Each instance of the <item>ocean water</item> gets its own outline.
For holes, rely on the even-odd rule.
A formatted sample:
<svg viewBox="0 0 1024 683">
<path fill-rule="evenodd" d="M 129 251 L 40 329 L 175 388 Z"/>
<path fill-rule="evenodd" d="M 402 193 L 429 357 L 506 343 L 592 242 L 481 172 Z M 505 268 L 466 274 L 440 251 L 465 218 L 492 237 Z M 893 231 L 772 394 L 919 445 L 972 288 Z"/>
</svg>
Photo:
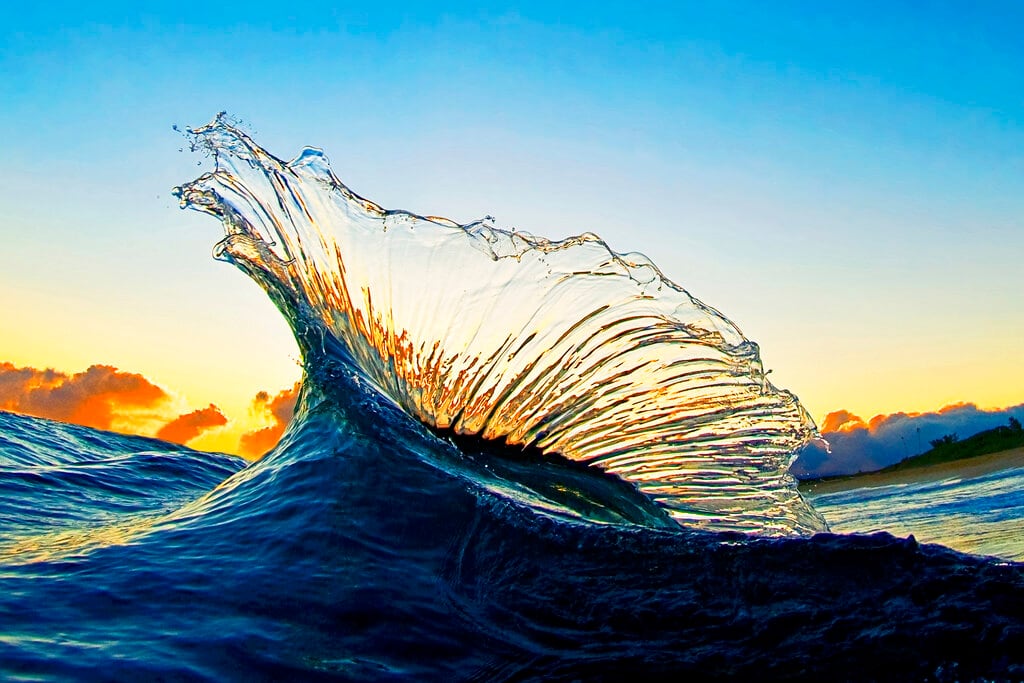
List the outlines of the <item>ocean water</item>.
<svg viewBox="0 0 1024 683">
<path fill-rule="evenodd" d="M 428 431 L 373 394 L 312 398 L 307 390 L 304 410 L 277 449 L 256 463 L 29 417 L 0 414 L 0 680 L 603 680 L 670 675 L 751 679 L 936 680 L 1020 680 L 1024 674 L 1024 575 L 1021 565 L 882 534 L 768 538 L 729 532 L 660 528 L 642 523 L 595 523 L 564 514 L 543 514 L 531 500 L 484 482 Z"/>
<path fill-rule="evenodd" d="M 810 501 L 825 518 L 834 532 L 866 533 L 885 531 L 901 536 L 913 535 L 918 541 L 943 544 L 968 553 L 993 556 L 1020 562 L 1024 561 L 1024 467 L 1007 468 L 974 476 L 950 474 L 934 480 L 905 482 L 810 496 Z"/>
<path fill-rule="evenodd" d="M 726 317 L 669 281 L 643 256 L 615 254 L 593 235 L 557 241 L 379 208 L 341 185 L 316 149 L 286 165 L 220 118 L 194 133 L 193 144 L 213 156 L 214 170 L 177 190 L 185 205 L 220 217 L 227 234 L 214 251 L 262 286 L 292 326 L 303 353 L 305 374 L 294 419 L 277 447 L 257 462 L 0 412 L 0 678 L 7 680 L 615 680 L 672 676 L 748 680 L 1024 680 L 1024 573 L 1020 564 L 889 535 L 827 533 L 825 520 L 860 504 L 855 499 L 822 500 L 825 517 L 801 496 L 787 471 L 793 452 L 816 433 L 796 397 L 765 380 L 756 347 Z"/>
</svg>

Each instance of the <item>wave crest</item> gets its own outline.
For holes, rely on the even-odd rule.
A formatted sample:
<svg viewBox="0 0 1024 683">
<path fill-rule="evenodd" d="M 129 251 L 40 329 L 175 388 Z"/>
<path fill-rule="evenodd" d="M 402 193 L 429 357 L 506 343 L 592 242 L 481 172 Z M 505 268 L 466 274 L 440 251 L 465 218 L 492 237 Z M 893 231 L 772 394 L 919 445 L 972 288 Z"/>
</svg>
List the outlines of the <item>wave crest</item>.
<svg viewBox="0 0 1024 683">
<path fill-rule="evenodd" d="M 825 522 L 801 498 L 787 470 L 796 450 L 817 434 L 813 423 L 792 393 L 775 388 L 765 377 L 757 347 L 726 317 L 669 280 L 644 255 L 615 253 L 597 235 L 587 234 L 556 241 L 496 228 L 490 218 L 468 224 L 384 208 L 353 193 L 335 177 L 323 152 L 309 147 L 287 164 L 271 155 L 222 117 L 190 133 L 196 146 L 212 153 L 216 169 L 175 190 L 183 206 L 219 216 L 228 235 L 215 247 L 215 256 L 239 266 L 265 289 L 290 322 L 309 363 L 311 328 L 340 342 L 357 372 L 410 414 L 432 427 L 559 455 L 617 475 L 660 504 L 681 524 L 714 530 L 737 530 L 779 535 L 823 530 Z"/>
</svg>

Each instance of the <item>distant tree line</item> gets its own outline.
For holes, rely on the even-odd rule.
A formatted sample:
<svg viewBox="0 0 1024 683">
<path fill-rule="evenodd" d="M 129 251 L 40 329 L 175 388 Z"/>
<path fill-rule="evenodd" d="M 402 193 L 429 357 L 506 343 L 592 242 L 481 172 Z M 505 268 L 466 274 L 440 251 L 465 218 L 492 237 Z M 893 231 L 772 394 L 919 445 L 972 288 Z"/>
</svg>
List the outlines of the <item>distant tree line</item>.
<svg viewBox="0 0 1024 683">
<path fill-rule="evenodd" d="M 963 440 L 954 432 L 930 441 L 932 448 L 927 452 L 904 460 L 880 471 L 889 471 L 953 461 L 1024 447 L 1024 430 L 1020 421 L 1014 417 L 1009 417 L 1009 426 L 1001 426 L 981 432 Z"/>
<path fill-rule="evenodd" d="M 1012 415 L 1009 419 L 1009 427 L 998 427 L 988 431 L 998 434 L 1002 432 L 1009 432 L 1012 434 L 1019 434 L 1024 431 L 1021 422 Z M 958 442 L 959 438 L 955 432 L 930 441 L 931 448 L 936 449 L 944 446 L 951 445 Z M 989 432 L 982 432 L 984 434 Z"/>
</svg>

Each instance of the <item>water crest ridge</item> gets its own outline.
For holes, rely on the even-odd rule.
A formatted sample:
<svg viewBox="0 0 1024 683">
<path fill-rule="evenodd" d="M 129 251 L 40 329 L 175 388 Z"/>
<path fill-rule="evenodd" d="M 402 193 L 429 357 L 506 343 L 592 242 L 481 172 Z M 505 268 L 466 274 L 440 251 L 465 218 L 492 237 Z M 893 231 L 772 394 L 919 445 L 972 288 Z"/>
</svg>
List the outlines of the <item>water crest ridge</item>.
<svg viewBox="0 0 1024 683">
<path fill-rule="evenodd" d="M 644 255 L 616 253 L 592 233 L 556 241 L 496 228 L 489 219 L 468 224 L 381 207 L 357 195 L 335 177 L 322 151 L 309 147 L 287 164 L 267 152 L 220 116 L 208 125 L 190 132 L 196 146 L 212 153 L 216 169 L 175 190 L 184 206 L 218 216 L 227 231 L 214 253 L 243 270 L 266 290 L 293 327 L 308 364 L 324 338 L 335 340 L 345 363 L 406 412 L 432 428 L 552 454 L 595 467 L 628 481 L 685 526 L 783 535 L 823 530 L 825 522 L 800 497 L 787 470 L 795 451 L 817 432 L 795 395 L 773 386 L 765 376 L 757 348 L 730 320 L 671 281 Z"/>
</svg>

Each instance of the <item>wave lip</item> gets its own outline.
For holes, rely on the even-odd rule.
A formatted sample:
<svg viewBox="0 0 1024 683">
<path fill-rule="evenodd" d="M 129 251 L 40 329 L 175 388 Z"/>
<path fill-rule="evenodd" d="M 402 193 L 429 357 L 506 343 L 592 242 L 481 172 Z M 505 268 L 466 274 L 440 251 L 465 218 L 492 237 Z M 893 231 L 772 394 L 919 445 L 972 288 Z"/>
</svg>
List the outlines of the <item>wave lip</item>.
<svg viewBox="0 0 1024 683">
<path fill-rule="evenodd" d="M 600 468 L 629 482 L 685 526 L 784 535 L 825 530 L 824 520 L 802 499 L 787 471 L 796 451 L 818 432 L 795 396 L 772 385 L 765 377 L 757 345 L 744 337 L 733 322 L 668 279 L 643 254 L 618 254 L 592 233 L 556 241 L 496 228 L 489 219 L 467 224 L 382 207 L 355 194 L 335 177 L 323 152 L 309 147 L 289 163 L 272 156 L 221 116 L 192 132 L 194 146 L 212 153 L 215 169 L 175 190 L 183 206 L 218 216 L 227 232 L 214 255 L 239 267 L 264 288 L 294 329 L 309 370 L 329 348 L 344 348 L 342 361 L 401 408 L 430 427 L 560 456 Z"/>
</svg>

